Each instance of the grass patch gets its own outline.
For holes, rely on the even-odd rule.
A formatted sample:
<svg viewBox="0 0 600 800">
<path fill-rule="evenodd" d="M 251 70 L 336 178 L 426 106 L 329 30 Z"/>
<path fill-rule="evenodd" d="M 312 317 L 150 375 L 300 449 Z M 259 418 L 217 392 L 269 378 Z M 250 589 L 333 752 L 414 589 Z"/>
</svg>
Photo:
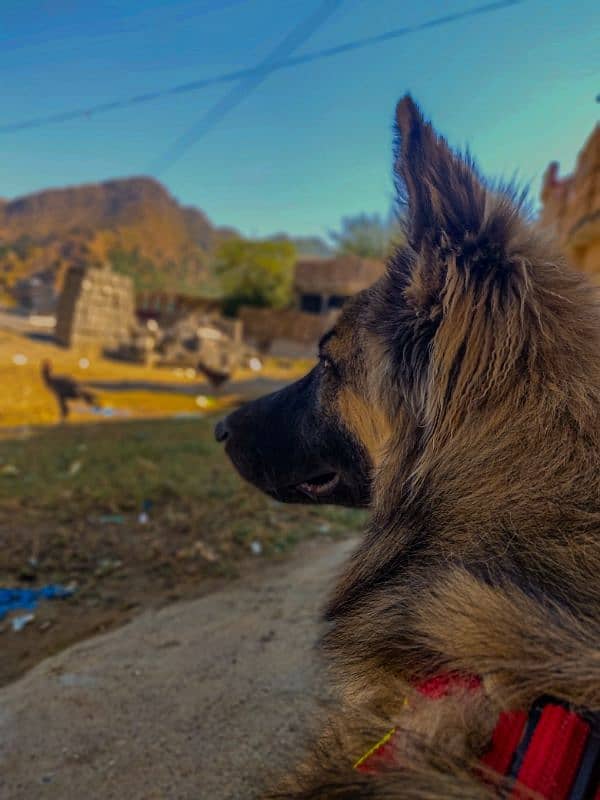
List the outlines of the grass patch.
<svg viewBox="0 0 600 800">
<path fill-rule="evenodd" d="M 95 570 L 98 561 L 106 557 L 126 563 L 136 562 L 187 563 L 209 572 L 235 563 L 257 548 L 264 555 L 283 553 L 300 539 L 312 536 L 334 536 L 358 530 L 365 522 L 363 513 L 327 506 L 278 504 L 239 479 L 212 434 L 213 419 L 130 422 L 42 429 L 27 438 L 0 442 L 0 522 L 2 532 L 0 570 L 16 571 L 32 557 L 42 571 L 45 564 L 52 570 L 78 572 L 74 565 Z M 149 506 L 149 524 L 140 524 L 138 516 L 144 505 Z"/>
<path fill-rule="evenodd" d="M 41 604 L 35 612 L 35 619 L 20 635 L 13 635 L 6 620 L 0 622 L 0 642 L 4 657 L 0 662 L 0 686 L 18 677 L 39 661 L 84 638 L 117 627 L 145 609 L 199 596 L 270 558 L 280 558 L 302 539 L 319 537 L 328 539 L 353 533 L 363 528 L 365 513 L 328 506 L 295 506 L 276 503 L 241 481 L 214 440 L 212 430 L 214 419 L 118 422 L 38 428 L 17 439 L 0 439 L 0 586 L 41 585 L 50 582 L 76 585 L 76 593 L 65 601 Z M 149 521 L 141 522 L 138 515 L 149 501 Z"/>
<path fill-rule="evenodd" d="M 0 621 L 0 686 L 18 677 L 39 661 L 84 638 L 120 626 L 141 611 L 202 594 L 270 558 L 282 558 L 300 539 L 338 537 L 361 530 L 365 514 L 327 506 L 293 506 L 276 503 L 240 480 L 212 435 L 214 419 L 165 418 L 200 410 L 192 394 L 137 391 L 98 391 L 102 404 L 129 413 L 128 421 L 100 419 L 74 411 L 71 423 L 58 427 L 56 401 L 40 380 L 39 362 L 51 357 L 56 369 L 84 381 L 155 381 L 198 386 L 198 393 L 211 395 L 209 387 L 179 370 L 139 366 L 109 361 L 95 351 L 64 350 L 52 344 L 0 330 L 0 586 L 41 585 L 50 582 L 76 585 L 75 595 L 65 601 L 41 604 L 35 612 L 35 620 L 16 636 L 12 634 L 8 620 Z M 311 364 L 267 358 L 261 377 L 284 381 L 298 378 Z M 230 398 L 211 398 L 211 414 L 226 405 Z M 238 370 L 234 379 L 241 381 L 257 378 L 248 370 Z M 149 521 L 140 522 L 140 512 L 149 504 Z M 17 437 L 14 426 L 24 426 Z M 84 356 L 90 364 L 80 365 Z"/>
</svg>

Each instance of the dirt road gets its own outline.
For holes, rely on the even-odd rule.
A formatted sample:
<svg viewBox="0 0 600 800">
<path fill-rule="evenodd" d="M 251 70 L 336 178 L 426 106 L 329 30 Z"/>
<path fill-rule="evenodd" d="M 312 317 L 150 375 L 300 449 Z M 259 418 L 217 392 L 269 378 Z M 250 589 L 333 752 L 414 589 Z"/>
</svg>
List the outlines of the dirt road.
<svg viewBox="0 0 600 800">
<path fill-rule="evenodd" d="M 74 797 L 89 800 L 244 800 L 256 797 L 268 770 L 281 767 L 292 759 L 317 699 L 326 693 L 314 646 L 318 633 L 318 610 L 337 567 L 356 540 L 341 543 L 305 542 L 290 561 L 263 567 L 258 573 L 228 588 L 195 601 L 144 614 L 125 627 L 104 636 L 81 643 L 45 661 L 18 682 L 0 690 L 0 796 L 5 800 L 69 800 Z"/>
</svg>

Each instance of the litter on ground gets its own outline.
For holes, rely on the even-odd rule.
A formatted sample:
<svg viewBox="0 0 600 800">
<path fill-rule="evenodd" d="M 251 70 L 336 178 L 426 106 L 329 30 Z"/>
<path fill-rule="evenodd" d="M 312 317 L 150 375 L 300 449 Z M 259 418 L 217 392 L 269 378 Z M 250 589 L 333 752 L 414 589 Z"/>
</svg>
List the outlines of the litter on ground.
<svg viewBox="0 0 600 800">
<path fill-rule="evenodd" d="M 35 589 L 27 588 L 0 588 L 0 619 L 3 619 L 6 614 L 12 611 L 19 610 L 31 611 L 37 607 L 39 600 L 45 599 L 48 600 L 65 598 L 71 596 L 74 591 L 72 588 L 56 584 L 49 584 L 43 587 Z"/>
<path fill-rule="evenodd" d="M 144 525 L 148 524 L 150 520 L 150 515 L 149 513 L 152 507 L 152 501 L 148 499 L 145 499 L 142 504 L 142 509 L 138 516 L 138 523 Z"/>
<path fill-rule="evenodd" d="M 11 625 L 13 632 L 19 632 L 24 629 L 27 625 L 35 619 L 35 615 L 31 613 L 15 616 L 11 620 Z"/>
<path fill-rule="evenodd" d="M 124 515 L 120 514 L 106 514 L 99 516 L 98 520 L 100 524 L 115 524 L 119 525 L 124 524 L 125 520 Z"/>
</svg>

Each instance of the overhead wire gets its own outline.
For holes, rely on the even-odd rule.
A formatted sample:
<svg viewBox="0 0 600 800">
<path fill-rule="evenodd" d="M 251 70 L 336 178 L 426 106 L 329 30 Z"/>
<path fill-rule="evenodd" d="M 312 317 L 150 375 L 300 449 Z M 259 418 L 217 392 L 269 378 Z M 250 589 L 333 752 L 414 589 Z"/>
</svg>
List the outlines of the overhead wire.
<svg viewBox="0 0 600 800">
<path fill-rule="evenodd" d="M 316 10 L 298 23 L 268 55 L 259 64 L 256 71 L 241 81 L 231 89 L 168 147 L 148 169 L 153 174 L 159 174 L 178 160 L 193 144 L 210 130 L 222 119 L 252 93 L 271 73 L 271 66 L 286 58 L 309 39 L 341 5 L 344 0 L 322 0 Z"/>
<path fill-rule="evenodd" d="M 466 18 L 484 15 L 527 2 L 527 0 L 499 0 L 495 2 L 487 3 L 418 23 L 397 28 L 378 34 L 359 38 L 340 44 L 284 59 L 276 63 L 271 63 L 266 67 L 260 64 L 249 67 L 199 79 L 144 93 L 92 105 L 0 124 L 0 134 L 8 134 L 81 119 L 89 119 L 94 116 L 157 101 L 164 98 L 201 91 L 212 86 L 237 82 L 266 72 L 268 74 L 325 59 L 410 35 L 422 31 L 457 22 Z"/>
</svg>

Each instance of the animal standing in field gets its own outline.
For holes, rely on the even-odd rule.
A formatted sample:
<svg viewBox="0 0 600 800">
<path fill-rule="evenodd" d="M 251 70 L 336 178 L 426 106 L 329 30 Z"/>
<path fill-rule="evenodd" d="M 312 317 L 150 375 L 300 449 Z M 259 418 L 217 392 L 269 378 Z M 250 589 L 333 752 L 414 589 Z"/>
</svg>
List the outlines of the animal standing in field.
<svg viewBox="0 0 600 800">
<path fill-rule="evenodd" d="M 80 399 L 90 406 L 97 406 L 98 402 L 96 396 L 80 384 L 70 376 L 53 374 L 52 365 L 49 360 L 43 360 L 41 367 L 41 372 L 44 382 L 48 388 L 55 396 L 58 404 L 61 417 L 61 421 L 65 421 L 69 414 L 69 408 L 68 401 L 76 399 Z"/>
<path fill-rule="evenodd" d="M 231 370 L 222 369 L 222 370 L 211 367 L 207 365 L 203 362 L 199 361 L 196 368 L 208 381 L 212 388 L 218 389 L 225 385 L 231 378 Z"/>
<path fill-rule="evenodd" d="M 339 693 L 338 707 L 297 770 L 275 793 L 285 798 L 422 798 L 546 797 L 557 800 L 597 798 L 600 755 L 600 310 L 597 294 L 585 278 L 569 269 L 549 239 L 531 224 L 514 191 L 486 183 L 468 158 L 455 153 L 425 120 L 409 96 L 397 108 L 396 176 L 402 199 L 407 203 L 406 244 L 395 253 L 382 280 L 347 303 L 337 325 L 321 342 L 319 364 L 299 382 L 235 411 L 215 429 L 240 474 L 277 500 L 371 505 L 370 525 L 327 600 L 322 648 L 332 670 Z M 536 792 L 512 794 L 516 780 Z"/>
</svg>

